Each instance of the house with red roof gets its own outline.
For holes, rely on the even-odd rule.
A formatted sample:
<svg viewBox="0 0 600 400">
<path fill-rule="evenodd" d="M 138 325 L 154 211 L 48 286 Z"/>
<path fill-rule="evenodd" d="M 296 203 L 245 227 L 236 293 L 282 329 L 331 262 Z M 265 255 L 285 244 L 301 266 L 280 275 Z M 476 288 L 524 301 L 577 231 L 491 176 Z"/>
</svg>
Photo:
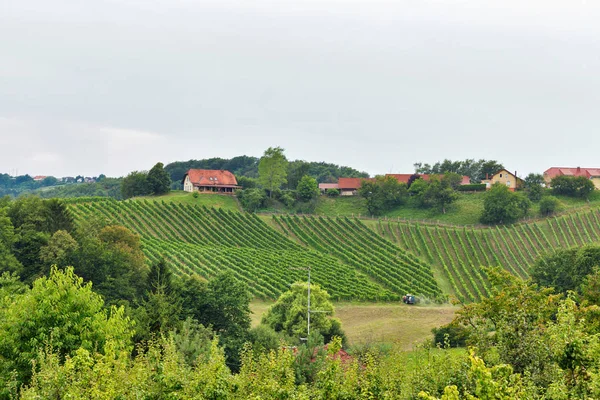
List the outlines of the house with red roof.
<svg viewBox="0 0 600 400">
<path fill-rule="evenodd" d="M 191 192 L 210 193 L 233 194 L 235 190 L 240 188 L 235 177 L 230 171 L 224 170 L 191 169 L 187 171 L 182 180 L 184 191 Z"/>
<path fill-rule="evenodd" d="M 340 195 L 344 196 L 357 195 L 357 190 L 361 187 L 362 181 L 374 181 L 374 178 L 344 178 L 340 177 L 338 181 L 338 188 L 340 192 Z"/>
<path fill-rule="evenodd" d="M 571 167 L 551 167 L 544 172 L 543 176 L 546 183 L 549 186 L 551 180 L 558 176 L 572 176 L 577 177 L 581 176 L 585 177 L 593 182 L 596 188 L 596 189 L 600 189 L 600 168 L 593 168 Z"/>
</svg>

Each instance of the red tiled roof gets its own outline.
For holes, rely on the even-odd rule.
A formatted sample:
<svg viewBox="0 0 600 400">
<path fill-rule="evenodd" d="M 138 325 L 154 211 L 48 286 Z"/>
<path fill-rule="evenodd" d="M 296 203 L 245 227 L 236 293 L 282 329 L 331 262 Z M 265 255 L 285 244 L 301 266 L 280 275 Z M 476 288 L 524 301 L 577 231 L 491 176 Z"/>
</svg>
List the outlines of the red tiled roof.
<svg viewBox="0 0 600 400">
<path fill-rule="evenodd" d="M 369 181 L 374 181 L 374 179 L 372 178 L 339 178 L 338 183 L 338 185 L 339 189 L 350 190 L 355 190 L 360 188 L 361 186 L 361 182 L 362 180 Z"/>
<path fill-rule="evenodd" d="M 336 183 L 320 183 L 319 185 L 319 189 L 325 190 L 328 189 L 338 189 L 339 187 L 340 186 Z"/>
<path fill-rule="evenodd" d="M 583 176 L 589 178 L 593 176 L 595 177 L 600 176 L 600 168 L 584 168 L 578 167 L 574 168 L 570 167 L 552 167 L 544 172 L 544 176 L 546 176 L 551 179 L 557 176 L 565 175 L 568 176 Z"/>
<path fill-rule="evenodd" d="M 234 175 L 230 171 L 224 170 L 189 169 L 182 179 L 185 181 L 186 176 L 189 176 L 191 183 L 195 186 L 207 186 L 230 187 L 237 187 L 237 181 Z"/>
<path fill-rule="evenodd" d="M 414 175 L 415 174 L 386 174 L 386 177 L 392 177 L 396 179 L 400 182 L 403 183 L 408 183 L 410 177 Z M 429 180 L 429 176 L 425 174 L 423 174 L 419 176 L 425 180 Z"/>
</svg>

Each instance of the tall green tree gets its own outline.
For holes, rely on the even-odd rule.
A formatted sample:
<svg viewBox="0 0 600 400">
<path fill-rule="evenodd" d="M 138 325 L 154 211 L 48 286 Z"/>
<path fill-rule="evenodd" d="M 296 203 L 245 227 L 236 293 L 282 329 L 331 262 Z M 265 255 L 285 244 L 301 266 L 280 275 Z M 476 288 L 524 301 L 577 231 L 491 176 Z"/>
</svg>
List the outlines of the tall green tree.
<svg viewBox="0 0 600 400">
<path fill-rule="evenodd" d="M 137 171 L 133 171 L 124 178 L 121 183 L 121 191 L 123 198 L 127 199 L 132 197 L 148 195 L 153 192 L 148 184 L 147 177 L 147 173 Z"/>
<path fill-rule="evenodd" d="M 524 179 L 524 188 L 526 191 L 528 198 L 533 201 L 538 201 L 541 199 L 544 192 L 543 186 L 545 183 L 543 176 L 541 174 L 531 173 Z"/>
<path fill-rule="evenodd" d="M 310 164 L 304 161 L 298 160 L 296 161 L 288 162 L 287 173 L 287 185 L 288 189 L 296 190 L 301 180 L 305 175 L 309 175 Z"/>
<path fill-rule="evenodd" d="M 247 289 L 247 285 L 237 280 L 231 272 L 223 272 L 211 279 L 206 286 L 206 290 L 200 295 L 195 296 L 199 298 L 194 315 L 202 325 L 211 327 L 219 337 L 220 342 L 224 347 L 228 365 L 236 371 L 240 365 L 239 353 L 248 337 L 250 328 L 250 304 L 251 296 Z"/>
<path fill-rule="evenodd" d="M 163 163 L 159 162 L 152 167 L 152 168 L 148 173 L 146 180 L 149 187 L 149 191 L 155 195 L 160 195 L 168 193 L 170 191 L 171 179 L 168 173 L 164 168 Z"/>
<path fill-rule="evenodd" d="M 446 207 L 454 202 L 458 199 L 458 195 L 451 185 L 454 178 L 453 175 L 446 174 L 441 180 L 434 176 L 431 177 L 426 190 L 423 195 L 425 199 L 425 201 L 435 207 L 441 209 L 442 213 L 446 214 Z M 446 181 L 446 176 L 450 176 Z"/>
<path fill-rule="evenodd" d="M 309 201 L 316 198 L 319 194 L 319 190 L 317 180 L 307 175 L 304 175 L 301 179 L 297 186 L 297 192 L 298 198 L 302 201 Z"/>
<path fill-rule="evenodd" d="M 297 282 L 292 285 L 289 291 L 282 294 L 276 302 L 262 317 L 262 323 L 270 327 L 277 332 L 284 332 L 287 336 L 298 338 L 302 337 L 306 338 L 308 333 L 307 317 L 308 307 L 308 283 Z M 342 337 L 345 341 L 345 336 L 341 328 L 341 324 L 339 320 L 333 318 L 335 309 L 326 290 L 322 289 L 319 285 L 311 284 L 311 310 L 315 310 L 319 312 L 311 313 L 311 322 L 310 329 L 317 331 L 324 337 L 327 343 L 334 335 Z"/>
<path fill-rule="evenodd" d="M 272 197 L 273 190 L 278 189 L 287 182 L 287 169 L 288 161 L 284 154 L 284 149 L 280 147 L 269 147 L 264 153 L 260 160 L 258 167 L 259 177 L 259 182 L 265 189 L 269 191 L 269 196 Z"/>
</svg>

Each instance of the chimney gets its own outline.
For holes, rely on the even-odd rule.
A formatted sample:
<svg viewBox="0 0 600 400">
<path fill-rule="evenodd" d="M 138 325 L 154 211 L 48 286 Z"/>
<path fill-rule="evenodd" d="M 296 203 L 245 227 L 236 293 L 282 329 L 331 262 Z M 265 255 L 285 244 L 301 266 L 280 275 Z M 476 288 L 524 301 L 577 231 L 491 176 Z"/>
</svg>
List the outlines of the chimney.
<svg viewBox="0 0 600 400">
<path fill-rule="evenodd" d="M 579 173 L 581 169 L 578 165 L 577 169 L 577 173 Z"/>
</svg>

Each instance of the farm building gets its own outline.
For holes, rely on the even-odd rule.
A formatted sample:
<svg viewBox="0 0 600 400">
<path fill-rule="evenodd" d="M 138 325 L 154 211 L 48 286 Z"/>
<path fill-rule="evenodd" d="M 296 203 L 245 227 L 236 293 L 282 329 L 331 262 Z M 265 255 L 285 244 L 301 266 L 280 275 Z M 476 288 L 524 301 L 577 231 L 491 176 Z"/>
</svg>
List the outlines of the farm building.
<svg viewBox="0 0 600 400">
<path fill-rule="evenodd" d="M 230 171 L 222 170 L 191 169 L 187 171 L 182 180 L 184 191 L 191 192 L 197 191 L 203 193 L 217 193 L 232 194 L 235 189 L 242 188 L 237 185 L 237 181 L 234 175 Z"/>
<path fill-rule="evenodd" d="M 432 175 L 426 174 L 386 174 L 386 177 L 393 177 L 399 181 L 401 183 L 408 183 L 409 181 L 412 176 L 416 175 L 425 180 L 428 181 Z M 467 176 L 462 176 L 461 186 L 462 185 L 466 185 L 470 184 L 470 178 Z M 440 179 L 444 175 L 439 175 Z"/>
<path fill-rule="evenodd" d="M 362 180 L 369 181 L 373 181 L 373 178 L 339 178 L 338 183 L 338 188 L 340 192 L 340 195 L 345 196 L 357 195 L 357 191 L 361 186 Z"/>
<path fill-rule="evenodd" d="M 584 168 L 578 167 L 574 168 L 568 167 L 552 167 L 545 171 L 543 174 L 545 182 L 549 185 L 550 181 L 554 178 L 558 176 L 583 176 L 591 180 L 595 184 L 596 189 L 600 189 L 600 168 Z"/>
<path fill-rule="evenodd" d="M 338 183 L 320 183 L 319 186 L 318 186 L 321 193 L 325 193 L 327 190 L 334 189 L 338 190 L 339 188 L 339 187 Z"/>
<path fill-rule="evenodd" d="M 511 191 L 515 191 L 516 188 L 521 187 L 524 181 L 516 176 L 516 172 L 514 174 L 503 168 L 491 177 L 482 181 L 482 183 L 486 184 L 486 189 L 490 189 L 492 185 L 496 183 L 500 183 L 507 186 Z"/>
</svg>

